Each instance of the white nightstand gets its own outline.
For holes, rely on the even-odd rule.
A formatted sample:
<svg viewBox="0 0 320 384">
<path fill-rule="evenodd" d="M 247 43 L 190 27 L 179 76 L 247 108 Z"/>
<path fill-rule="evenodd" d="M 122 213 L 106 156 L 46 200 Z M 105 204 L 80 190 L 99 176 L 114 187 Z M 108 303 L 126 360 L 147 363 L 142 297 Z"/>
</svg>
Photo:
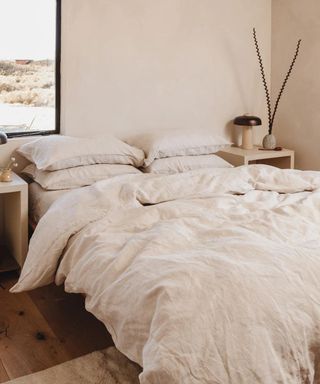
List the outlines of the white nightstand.
<svg viewBox="0 0 320 384">
<path fill-rule="evenodd" d="M 243 149 L 239 147 L 232 147 L 226 148 L 217 153 L 221 157 L 230 163 L 235 166 L 247 165 L 252 164 L 265 164 L 270 165 L 281 168 L 294 168 L 294 150 L 284 149 L 284 147 L 281 151 L 269 150 L 261 150 L 257 146 L 253 148 L 255 149 L 247 150 Z"/>
<path fill-rule="evenodd" d="M 28 185 L 25 181 L 15 174 L 13 173 L 11 182 L 0 182 L 0 272 L 13 270 L 23 265 L 27 253 L 28 243 Z"/>
</svg>

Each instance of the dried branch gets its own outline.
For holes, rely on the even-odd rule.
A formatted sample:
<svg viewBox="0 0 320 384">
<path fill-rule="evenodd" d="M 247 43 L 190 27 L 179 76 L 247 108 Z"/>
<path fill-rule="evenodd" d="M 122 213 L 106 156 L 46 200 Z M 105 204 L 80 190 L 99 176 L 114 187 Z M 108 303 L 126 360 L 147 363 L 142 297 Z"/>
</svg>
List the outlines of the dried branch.
<svg viewBox="0 0 320 384">
<path fill-rule="evenodd" d="M 271 128 L 273 125 L 275 117 L 279 104 L 281 97 L 284 91 L 286 85 L 291 74 L 296 61 L 299 53 L 301 43 L 301 39 L 299 39 L 297 45 L 296 49 L 295 54 L 292 61 L 288 71 L 281 87 L 278 97 L 276 101 L 274 110 L 271 122 Z"/>
<path fill-rule="evenodd" d="M 301 43 L 301 39 L 299 39 L 297 44 L 296 51 L 288 71 L 285 78 L 283 82 L 277 99 L 275 105 L 273 113 L 272 112 L 270 98 L 270 93 L 267 85 L 265 73 L 262 59 L 257 39 L 256 30 L 257 29 L 253 28 L 253 36 L 256 50 L 258 58 L 263 84 L 265 90 L 268 112 L 268 133 L 271 134 L 272 132 L 274 122 L 276 113 L 278 109 L 279 103 L 289 78 L 291 74 L 299 53 Z"/>
<path fill-rule="evenodd" d="M 253 29 L 253 36 L 255 44 L 257 54 L 259 62 L 260 69 L 262 77 L 263 84 L 265 91 L 266 98 L 268 110 L 268 120 L 269 132 L 272 131 L 272 114 L 271 107 L 270 94 L 266 80 L 266 78 L 262 59 L 257 39 L 256 33 L 256 29 L 254 27 Z"/>
</svg>

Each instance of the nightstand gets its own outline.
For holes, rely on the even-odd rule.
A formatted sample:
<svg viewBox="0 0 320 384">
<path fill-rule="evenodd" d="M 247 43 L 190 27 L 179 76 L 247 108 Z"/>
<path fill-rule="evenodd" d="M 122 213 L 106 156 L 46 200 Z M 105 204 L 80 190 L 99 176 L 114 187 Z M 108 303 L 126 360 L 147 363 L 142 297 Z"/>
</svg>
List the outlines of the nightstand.
<svg viewBox="0 0 320 384">
<path fill-rule="evenodd" d="M 217 153 L 222 158 L 230 163 L 235 166 L 247 165 L 252 164 L 264 164 L 273 166 L 281 168 L 294 169 L 294 150 L 284 149 L 284 147 L 281 151 L 269 150 L 260 150 L 258 146 L 256 146 L 252 149 L 248 150 L 243 149 L 239 147 L 232 147 L 226 148 Z"/>
<path fill-rule="evenodd" d="M 11 182 L 0 182 L 0 272 L 3 272 L 17 269 L 23 265 L 27 253 L 28 243 L 28 184 L 17 175 L 13 173 Z"/>
</svg>

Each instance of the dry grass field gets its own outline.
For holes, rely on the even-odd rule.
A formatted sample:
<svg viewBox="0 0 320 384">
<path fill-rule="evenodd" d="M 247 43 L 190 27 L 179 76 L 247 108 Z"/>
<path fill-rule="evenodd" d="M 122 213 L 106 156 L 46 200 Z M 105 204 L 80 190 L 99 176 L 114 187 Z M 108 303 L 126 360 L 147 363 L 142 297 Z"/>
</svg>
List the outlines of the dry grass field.
<svg viewBox="0 0 320 384">
<path fill-rule="evenodd" d="M 54 61 L 47 60 L 16 63 L 16 61 L 0 61 L 0 129 L 8 133 L 15 132 L 55 130 L 55 66 Z"/>
<path fill-rule="evenodd" d="M 0 103 L 11 104 L 17 104 L 36 107 L 54 107 L 55 98 L 54 91 L 54 82 L 55 78 L 54 65 L 54 61 L 35 61 L 28 64 L 18 64 L 13 61 L 0 61 Z"/>
</svg>

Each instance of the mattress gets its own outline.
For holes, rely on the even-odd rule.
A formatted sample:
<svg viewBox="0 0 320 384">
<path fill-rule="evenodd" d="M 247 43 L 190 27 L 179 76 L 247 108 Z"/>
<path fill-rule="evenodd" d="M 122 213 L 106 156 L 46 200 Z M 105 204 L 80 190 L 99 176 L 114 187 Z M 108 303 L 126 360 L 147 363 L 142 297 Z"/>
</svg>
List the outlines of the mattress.
<svg viewBox="0 0 320 384">
<path fill-rule="evenodd" d="M 68 190 L 64 190 L 50 191 L 44 190 L 38 183 L 34 182 L 29 185 L 29 216 L 33 224 L 37 224 L 41 218 L 47 211 L 54 202 L 60 197 L 64 195 L 70 191 Z"/>
</svg>

